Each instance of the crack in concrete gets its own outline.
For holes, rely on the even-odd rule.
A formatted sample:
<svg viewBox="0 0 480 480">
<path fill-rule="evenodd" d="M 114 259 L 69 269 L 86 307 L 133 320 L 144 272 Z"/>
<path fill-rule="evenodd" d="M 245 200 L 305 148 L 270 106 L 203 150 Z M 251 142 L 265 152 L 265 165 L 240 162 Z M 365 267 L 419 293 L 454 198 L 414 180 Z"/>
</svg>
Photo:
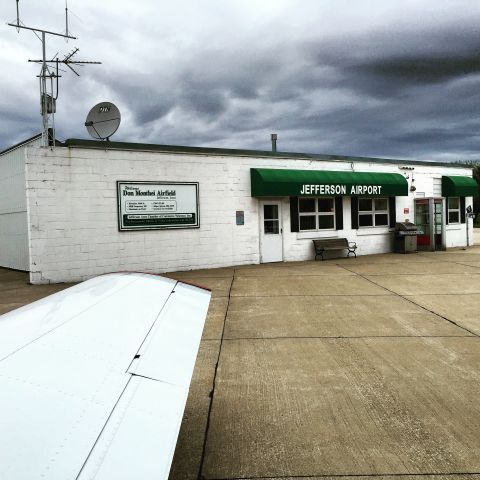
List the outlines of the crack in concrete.
<svg viewBox="0 0 480 480">
<path fill-rule="evenodd" d="M 235 278 L 235 273 L 236 269 L 234 269 L 229 290 L 227 306 L 225 312 L 223 325 L 218 354 L 216 363 L 215 368 L 213 380 L 212 389 L 210 393 L 210 402 L 207 417 L 207 421 L 202 449 L 201 459 L 200 462 L 197 479 L 200 480 L 204 480 L 205 476 L 202 475 L 205 459 L 206 453 L 206 449 L 208 438 L 212 410 L 216 384 L 217 375 L 224 339 L 225 327 L 227 319 L 230 303 L 232 290 Z"/>
</svg>

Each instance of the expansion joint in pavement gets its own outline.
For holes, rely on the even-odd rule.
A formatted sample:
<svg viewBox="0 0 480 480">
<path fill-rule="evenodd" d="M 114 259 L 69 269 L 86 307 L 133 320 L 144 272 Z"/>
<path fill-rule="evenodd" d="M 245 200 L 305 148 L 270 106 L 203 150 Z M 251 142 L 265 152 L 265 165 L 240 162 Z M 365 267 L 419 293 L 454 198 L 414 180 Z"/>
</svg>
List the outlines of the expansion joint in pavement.
<svg viewBox="0 0 480 480">
<path fill-rule="evenodd" d="M 452 263 L 457 265 L 466 266 L 473 268 L 480 269 L 480 266 L 468 264 L 470 263 L 465 263 L 465 261 L 451 260 L 451 256 L 450 259 L 445 260 L 440 257 L 442 257 L 441 255 L 437 255 L 435 259 L 435 263 L 439 261 L 443 263 Z M 424 253 L 420 252 L 416 253 L 424 258 L 426 258 L 428 255 Z M 474 275 L 478 273 L 468 272 Z M 471 244 L 470 247 L 472 246 Z"/>
<path fill-rule="evenodd" d="M 466 334 L 464 335 L 369 335 L 347 336 L 287 336 L 265 337 L 246 337 L 224 338 L 224 342 L 246 341 L 244 340 L 252 341 L 265 340 L 263 341 L 278 340 L 300 340 L 304 339 L 331 340 L 344 340 L 367 339 L 390 338 L 394 339 L 397 338 L 405 339 L 426 338 L 477 338 Z"/>
<path fill-rule="evenodd" d="M 369 282 L 393 294 L 394 295 L 399 297 L 421 308 L 426 311 L 439 317 L 445 320 L 459 328 L 477 337 L 480 335 L 472 331 L 467 328 L 460 325 L 456 322 L 452 320 L 447 317 L 425 307 L 409 298 L 398 293 L 384 286 L 361 274 L 352 271 L 342 265 L 337 265 L 340 267 L 350 272 L 355 274 Z"/>
<path fill-rule="evenodd" d="M 310 479 L 331 478 L 335 478 L 339 479 L 344 478 L 366 478 L 364 477 L 373 478 L 379 477 L 384 478 L 390 477 L 394 478 L 411 477 L 440 477 L 442 478 L 452 476 L 457 477 L 477 475 L 480 475 L 480 472 L 460 472 L 438 473 L 429 472 L 423 473 L 416 473 L 398 473 L 362 474 L 321 474 L 307 475 L 288 475 L 266 476 L 233 477 L 209 478 L 203 476 L 202 480 L 273 480 Z"/>
<path fill-rule="evenodd" d="M 466 266 L 477 269 L 480 269 L 480 266 L 473 265 L 460 261 L 448 260 L 450 261 L 443 261 L 446 263 L 451 263 L 463 266 L 464 267 Z M 477 272 L 473 273 L 474 272 L 470 272 L 468 273 L 472 275 L 476 275 L 478 274 Z M 480 274 L 480 271 L 479 272 Z"/>
<path fill-rule="evenodd" d="M 205 459 L 207 440 L 210 426 L 211 414 L 212 410 L 215 391 L 217 375 L 218 368 L 223 345 L 224 339 L 225 328 L 230 302 L 233 284 L 234 284 L 236 270 L 234 268 L 232 279 L 229 290 L 228 294 L 228 298 L 227 307 L 225 312 L 222 331 L 219 348 L 218 354 L 215 366 L 214 375 L 212 386 L 212 389 L 210 393 L 210 399 L 208 412 L 207 419 L 207 423 L 204 438 L 200 463 L 197 479 L 200 480 L 206 480 L 202 473 Z"/>
</svg>

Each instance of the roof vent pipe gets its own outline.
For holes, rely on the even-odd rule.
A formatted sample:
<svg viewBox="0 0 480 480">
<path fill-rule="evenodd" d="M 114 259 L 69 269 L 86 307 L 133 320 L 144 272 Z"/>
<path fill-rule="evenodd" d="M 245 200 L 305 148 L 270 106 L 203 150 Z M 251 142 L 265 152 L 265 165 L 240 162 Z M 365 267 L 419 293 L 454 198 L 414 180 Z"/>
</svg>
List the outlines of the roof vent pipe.
<svg viewBox="0 0 480 480">
<path fill-rule="evenodd" d="M 277 135 L 276 133 L 272 133 L 271 135 L 272 151 L 272 152 L 276 152 L 277 150 Z"/>
</svg>

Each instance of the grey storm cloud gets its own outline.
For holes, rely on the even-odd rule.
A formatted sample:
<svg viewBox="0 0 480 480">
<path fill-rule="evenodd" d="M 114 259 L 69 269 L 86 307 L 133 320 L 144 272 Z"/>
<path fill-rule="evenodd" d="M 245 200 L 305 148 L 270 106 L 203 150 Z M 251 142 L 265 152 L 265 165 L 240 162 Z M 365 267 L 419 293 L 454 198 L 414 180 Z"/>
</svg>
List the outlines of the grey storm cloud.
<svg viewBox="0 0 480 480">
<path fill-rule="evenodd" d="M 441 56 L 434 57 L 417 55 L 417 56 L 391 58 L 364 64 L 356 65 L 356 70 L 362 72 L 398 83 L 414 85 L 436 83 L 471 74 L 477 74 L 480 70 L 480 65 L 478 55 L 462 56 L 463 55 Z"/>
<path fill-rule="evenodd" d="M 279 133 L 279 148 L 283 150 L 338 154 L 432 159 L 461 160 L 478 158 L 480 90 L 480 37 L 477 26 L 480 16 L 480 7 L 471 2 L 459 0 L 405 2 L 401 1 L 360 0 L 354 4 L 345 0 L 305 0 L 300 8 L 294 0 L 223 2 L 208 0 L 200 6 L 192 1 L 184 0 L 167 7 L 150 0 L 133 9 L 130 2 L 107 2 L 99 6 L 89 0 L 81 4 L 71 0 L 83 22 L 72 22 L 86 45 L 81 54 L 102 58 L 103 65 L 84 69 L 79 79 L 64 74 L 57 118 L 58 134 L 61 138 L 86 137 L 82 122 L 90 106 L 104 99 L 118 103 L 123 115 L 122 125 L 116 135 L 117 140 L 242 148 L 269 149 L 268 134 L 275 131 Z M 5 94 L 1 100 L 0 145 L 6 146 L 38 131 L 40 125 L 34 88 L 35 80 L 24 56 L 38 47 L 32 38 L 2 33 L 7 48 L 0 51 L 0 57 L 21 81 L 13 82 L 5 76 L 0 79 L 0 85 Z M 38 20 L 42 19 L 42 10 L 30 1 L 28 5 Z M 55 0 L 48 0 L 52 6 L 59 3 Z"/>
</svg>

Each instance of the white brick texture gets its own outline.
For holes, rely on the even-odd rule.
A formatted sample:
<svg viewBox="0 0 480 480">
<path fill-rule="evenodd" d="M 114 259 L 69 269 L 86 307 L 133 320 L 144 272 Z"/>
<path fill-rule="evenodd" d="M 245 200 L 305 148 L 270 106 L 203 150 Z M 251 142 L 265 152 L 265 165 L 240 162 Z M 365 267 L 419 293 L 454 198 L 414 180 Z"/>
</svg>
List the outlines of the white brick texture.
<svg viewBox="0 0 480 480">
<path fill-rule="evenodd" d="M 103 273 L 126 270 L 153 272 L 163 272 L 255 263 L 260 262 L 259 215 L 258 200 L 250 196 L 250 167 L 334 170 L 351 170 L 352 164 L 348 162 L 295 159 L 240 157 L 76 148 L 37 149 L 29 149 L 26 165 L 31 282 L 39 283 L 80 281 Z M 116 181 L 199 182 L 200 208 L 200 228 L 167 230 L 118 232 Z M 358 243 L 358 255 L 391 251 L 392 233 L 387 230 L 352 230 L 350 220 L 350 198 L 344 197 L 344 230 L 329 232 L 328 236 L 346 237 Z M 283 239 L 284 261 L 313 259 L 312 239 L 290 231 L 289 201 L 286 197 L 282 202 Z M 433 176 L 445 174 L 472 175 L 468 169 L 415 166 L 415 171 L 425 190 L 433 189 Z M 397 165 L 363 162 L 354 164 L 355 171 L 372 171 L 402 173 Z M 404 220 L 403 207 L 409 207 L 413 219 L 413 196 L 397 198 L 397 220 Z M 447 244 L 461 244 L 461 235 L 456 230 L 448 232 Z M 236 226 L 235 210 L 245 211 L 245 226 Z"/>
</svg>

